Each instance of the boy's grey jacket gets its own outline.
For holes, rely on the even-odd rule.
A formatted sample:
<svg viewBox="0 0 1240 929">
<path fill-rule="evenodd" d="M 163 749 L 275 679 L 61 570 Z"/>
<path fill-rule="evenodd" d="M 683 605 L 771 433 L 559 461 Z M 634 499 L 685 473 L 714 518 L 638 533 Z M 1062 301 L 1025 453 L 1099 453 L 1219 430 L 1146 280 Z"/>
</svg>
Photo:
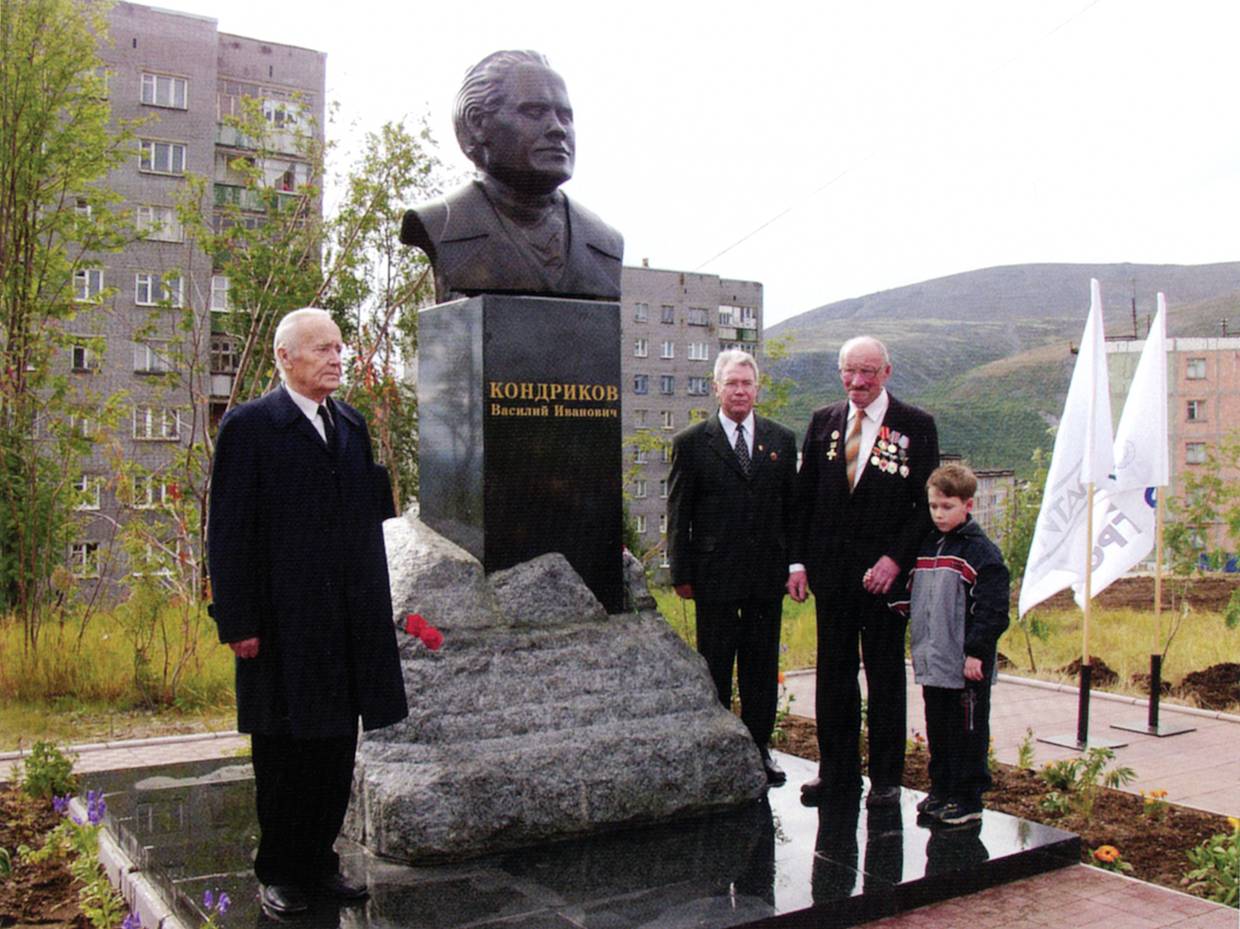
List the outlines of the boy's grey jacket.
<svg viewBox="0 0 1240 929">
<path fill-rule="evenodd" d="M 892 608 L 909 616 L 912 660 L 916 683 L 925 686 L 960 689 L 967 685 L 962 671 L 966 655 L 981 659 L 985 676 L 994 675 L 997 642 L 1009 623 L 1010 575 L 999 551 L 971 517 L 946 535 L 933 530 L 924 541 L 910 575 L 908 589 L 891 602 Z"/>
</svg>

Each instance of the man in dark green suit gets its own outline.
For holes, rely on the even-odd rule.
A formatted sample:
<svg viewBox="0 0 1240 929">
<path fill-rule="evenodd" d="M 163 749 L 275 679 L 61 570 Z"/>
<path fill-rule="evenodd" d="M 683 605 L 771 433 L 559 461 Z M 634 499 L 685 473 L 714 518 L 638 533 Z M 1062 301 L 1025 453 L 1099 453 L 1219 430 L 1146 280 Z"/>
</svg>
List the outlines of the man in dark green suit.
<svg viewBox="0 0 1240 929">
<path fill-rule="evenodd" d="M 778 663 L 782 602 L 788 577 L 790 536 L 796 467 L 796 442 L 792 430 L 752 412 L 758 395 L 759 371 L 754 358 L 746 352 L 730 349 L 719 354 L 714 371 L 715 392 L 720 404 L 718 413 L 681 431 L 673 440 L 668 513 L 668 543 L 673 585 L 679 597 L 695 600 L 697 648 L 706 661 L 722 704 L 730 709 L 732 674 L 736 663 L 742 718 L 761 753 L 769 783 L 778 786 L 787 779 L 768 751 L 778 700 Z"/>
</svg>

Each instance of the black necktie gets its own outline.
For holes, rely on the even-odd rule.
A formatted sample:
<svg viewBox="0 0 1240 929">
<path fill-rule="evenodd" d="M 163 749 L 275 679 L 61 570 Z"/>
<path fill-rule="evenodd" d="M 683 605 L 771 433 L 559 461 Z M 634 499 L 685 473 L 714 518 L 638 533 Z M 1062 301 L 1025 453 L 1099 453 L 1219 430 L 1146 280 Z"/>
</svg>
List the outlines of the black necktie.
<svg viewBox="0 0 1240 929">
<path fill-rule="evenodd" d="M 333 449 L 335 445 L 335 430 L 331 416 L 325 403 L 319 405 L 317 413 L 323 422 L 326 444 L 329 449 Z"/>
<path fill-rule="evenodd" d="M 738 424 L 736 432 L 735 452 L 743 471 L 747 475 L 750 473 L 751 461 L 749 450 L 745 438 L 744 428 L 743 424 Z"/>
</svg>

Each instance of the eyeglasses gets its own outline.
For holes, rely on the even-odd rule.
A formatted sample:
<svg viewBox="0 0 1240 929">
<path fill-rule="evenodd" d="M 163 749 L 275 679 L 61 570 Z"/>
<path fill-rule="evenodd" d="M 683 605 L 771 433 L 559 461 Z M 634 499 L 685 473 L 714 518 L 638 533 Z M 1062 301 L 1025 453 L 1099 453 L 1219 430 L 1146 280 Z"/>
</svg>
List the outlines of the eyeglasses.
<svg viewBox="0 0 1240 929">
<path fill-rule="evenodd" d="M 878 376 L 882 372 L 883 368 L 869 367 L 844 367 L 839 369 L 842 376 L 851 378 L 862 377 L 868 379 L 872 379 Z"/>
</svg>

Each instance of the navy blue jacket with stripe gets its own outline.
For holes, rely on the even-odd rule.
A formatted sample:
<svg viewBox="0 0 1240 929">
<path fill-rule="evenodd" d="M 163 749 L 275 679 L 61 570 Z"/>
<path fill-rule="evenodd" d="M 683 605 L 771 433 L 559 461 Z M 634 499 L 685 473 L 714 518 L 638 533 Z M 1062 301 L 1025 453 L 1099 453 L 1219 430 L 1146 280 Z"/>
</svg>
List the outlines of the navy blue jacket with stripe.
<svg viewBox="0 0 1240 929">
<path fill-rule="evenodd" d="M 943 535 L 936 529 L 925 538 L 910 574 L 907 590 L 893 596 L 891 608 L 909 616 L 912 660 L 916 683 L 926 686 L 960 689 L 967 685 L 962 671 L 966 655 L 982 660 L 984 676 L 993 677 L 998 640 L 1009 624 L 1010 598 L 1010 575 L 998 549 L 971 517 L 958 527 Z"/>
</svg>

